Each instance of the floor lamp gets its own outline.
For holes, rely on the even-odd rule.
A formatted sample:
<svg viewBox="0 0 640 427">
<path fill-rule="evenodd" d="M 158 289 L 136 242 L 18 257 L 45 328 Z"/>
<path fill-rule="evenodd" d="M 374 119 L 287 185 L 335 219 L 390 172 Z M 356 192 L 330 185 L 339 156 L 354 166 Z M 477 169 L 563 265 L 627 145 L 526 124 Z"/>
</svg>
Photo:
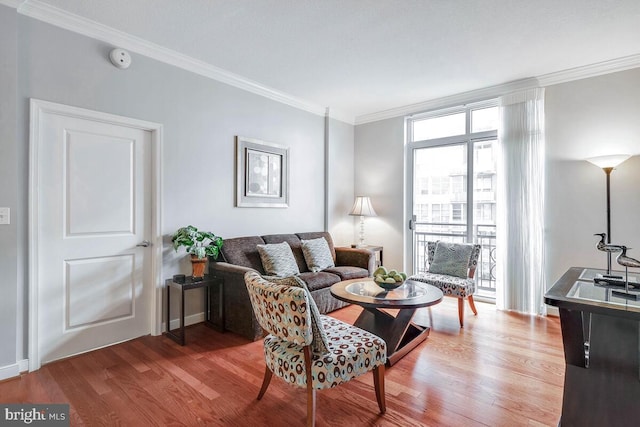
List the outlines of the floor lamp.
<svg viewBox="0 0 640 427">
<path fill-rule="evenodd" d="M 607 243 L 611 244 L 611 221 L 610 198 L 610 176 L 612 171 L 620 164 L 632 156 L 630 155 L 621 154 L 617 155 L 609 155 L 590 158 L 586 159 L 589 162 L 603 169 L 606 175 L 606 202 L 607 224 Z M 611 262 L 612 254 L 611 252 L 607 252 L 607 274 L 611 275 Z"/>
<path fill-rule="evenodd" d="M 349 215 L 358 216 L 360 217 L 360 225 L 359 242 L 358 247 L 362 247 L 365 245 L 364 240 L 364 216 L 377 216 L 375 211 L 368 196 L 357 196 Z"/>
</svg>

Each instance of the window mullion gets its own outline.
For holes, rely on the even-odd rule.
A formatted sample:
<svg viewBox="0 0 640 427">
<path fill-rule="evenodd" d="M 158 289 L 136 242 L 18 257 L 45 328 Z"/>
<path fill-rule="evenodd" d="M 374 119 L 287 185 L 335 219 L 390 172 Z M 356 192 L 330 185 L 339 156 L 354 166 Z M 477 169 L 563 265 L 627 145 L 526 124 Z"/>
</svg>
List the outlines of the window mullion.
<svg viewBox="0 0 640 427">
<path fill-rule="evenodd" d="M 474 215 L 473 197 L 474 191 L 474 173 L 473 169 L 474 157 L 474 147 L 473 142 L 470 138 L 467 142 L 467 213 L 467 242 L 474 242 L 473 224 L 475 224 Z"/>
</svg>

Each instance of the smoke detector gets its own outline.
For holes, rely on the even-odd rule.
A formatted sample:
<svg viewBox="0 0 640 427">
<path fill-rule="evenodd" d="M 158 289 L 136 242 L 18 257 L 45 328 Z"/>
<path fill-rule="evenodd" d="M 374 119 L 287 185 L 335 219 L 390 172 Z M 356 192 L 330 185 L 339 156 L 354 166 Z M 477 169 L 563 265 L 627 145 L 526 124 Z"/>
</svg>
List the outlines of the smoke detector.
<svg viewBox="0 0 640 427">
<path fill-rule="evenodd" d="M 123 49 L 117 48 L 110 51 L 109 57 L 113 65 L 118 68 L 123 69 L 127 69 L 131 65 L 132 59 L 130 54 Z"/>
</svg>

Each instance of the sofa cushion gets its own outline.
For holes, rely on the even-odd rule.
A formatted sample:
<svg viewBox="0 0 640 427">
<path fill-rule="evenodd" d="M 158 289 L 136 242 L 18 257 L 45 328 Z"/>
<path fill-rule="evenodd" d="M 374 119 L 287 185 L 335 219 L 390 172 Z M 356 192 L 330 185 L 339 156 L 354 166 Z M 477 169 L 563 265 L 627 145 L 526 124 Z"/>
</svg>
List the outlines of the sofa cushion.
<svg viewBox="0 0 640 427">
<path fill-rule="evenodd" d="M 335 266 L 334 260 L 332 256 L 327 242 L 325 237 L 308 240 L 301 240 L 301 246 L 307 266 L 312 272 L 317 272 Z"/>
<path fill-rule="evenodd" d="M 307 267 L 301 247 L 301 242 L 299 237 L 295 234 L 276 234 L 270 235 L 261 236 L 265 243 L 269 244 L 280 243 L 284 242 L 288 243 L 291 249 L 297 264 L 300 272 L 305 272 L 310 270 Z"/>
<path fill-rule="evenodd" d="M 287 276 L 296 275 L 300 273 L 291 249 L 288 243 L 282 241 L 282 243 L 259 245 L 257 247 L 265 273 L 271 276 L 285 277 Z"/>
<path fill-rule="evenodd" d="M 299 274 L 299 278 L 303 280 L 307 285 L 309 290 L 313 291 L 329 287 L 332 285 L 341 281 L 341 278 L 337 275 L 327 272 L 304 272 Z"/>
<path fill-rule="evenodd" d="M 439 241 L 437 244 L 433 260 L 429 267 L 429 273 L 448 275 L 463 278 L 467 278 L 469 261 L 474 247 L 472 244 L 458 244 Z"/>
<path fill-rule="evenodd" d="M 358 267 L 348 266 L 336 266 L 334 267 L 328 268 L 322 271 L 329 273 L 337 274 L 341 280 L 347 280 L 361 278 L 365 278 L 369 276 L 369 270 Z"/>
<path fill-rule="evenodd" d="M 260 256 L 257 249 L 257 245 L 266 243 L 260 236 L 250 236 L 248 237 L 230 238 L 224 240 L 224 244 L 221 250 L 225 262 L 236 265 L 252 268 L 263 274 L 265 273 Z"/>
</svg>

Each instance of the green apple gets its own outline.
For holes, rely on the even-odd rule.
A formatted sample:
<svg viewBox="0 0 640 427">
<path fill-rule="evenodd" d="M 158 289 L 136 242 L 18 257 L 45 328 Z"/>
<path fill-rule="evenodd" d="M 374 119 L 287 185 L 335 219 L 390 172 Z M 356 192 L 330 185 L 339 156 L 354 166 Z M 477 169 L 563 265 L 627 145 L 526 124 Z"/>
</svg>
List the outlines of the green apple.
<svg viewBox="0 0 640 427">
<path fill-rule="evenodd" d="M 380 266 L 374 271 L 373 275 L 376 276 L 380 275 L 384 276 L 388 275 L 388 272 L 386 268 L 382 266 Z"/>
</svg>

